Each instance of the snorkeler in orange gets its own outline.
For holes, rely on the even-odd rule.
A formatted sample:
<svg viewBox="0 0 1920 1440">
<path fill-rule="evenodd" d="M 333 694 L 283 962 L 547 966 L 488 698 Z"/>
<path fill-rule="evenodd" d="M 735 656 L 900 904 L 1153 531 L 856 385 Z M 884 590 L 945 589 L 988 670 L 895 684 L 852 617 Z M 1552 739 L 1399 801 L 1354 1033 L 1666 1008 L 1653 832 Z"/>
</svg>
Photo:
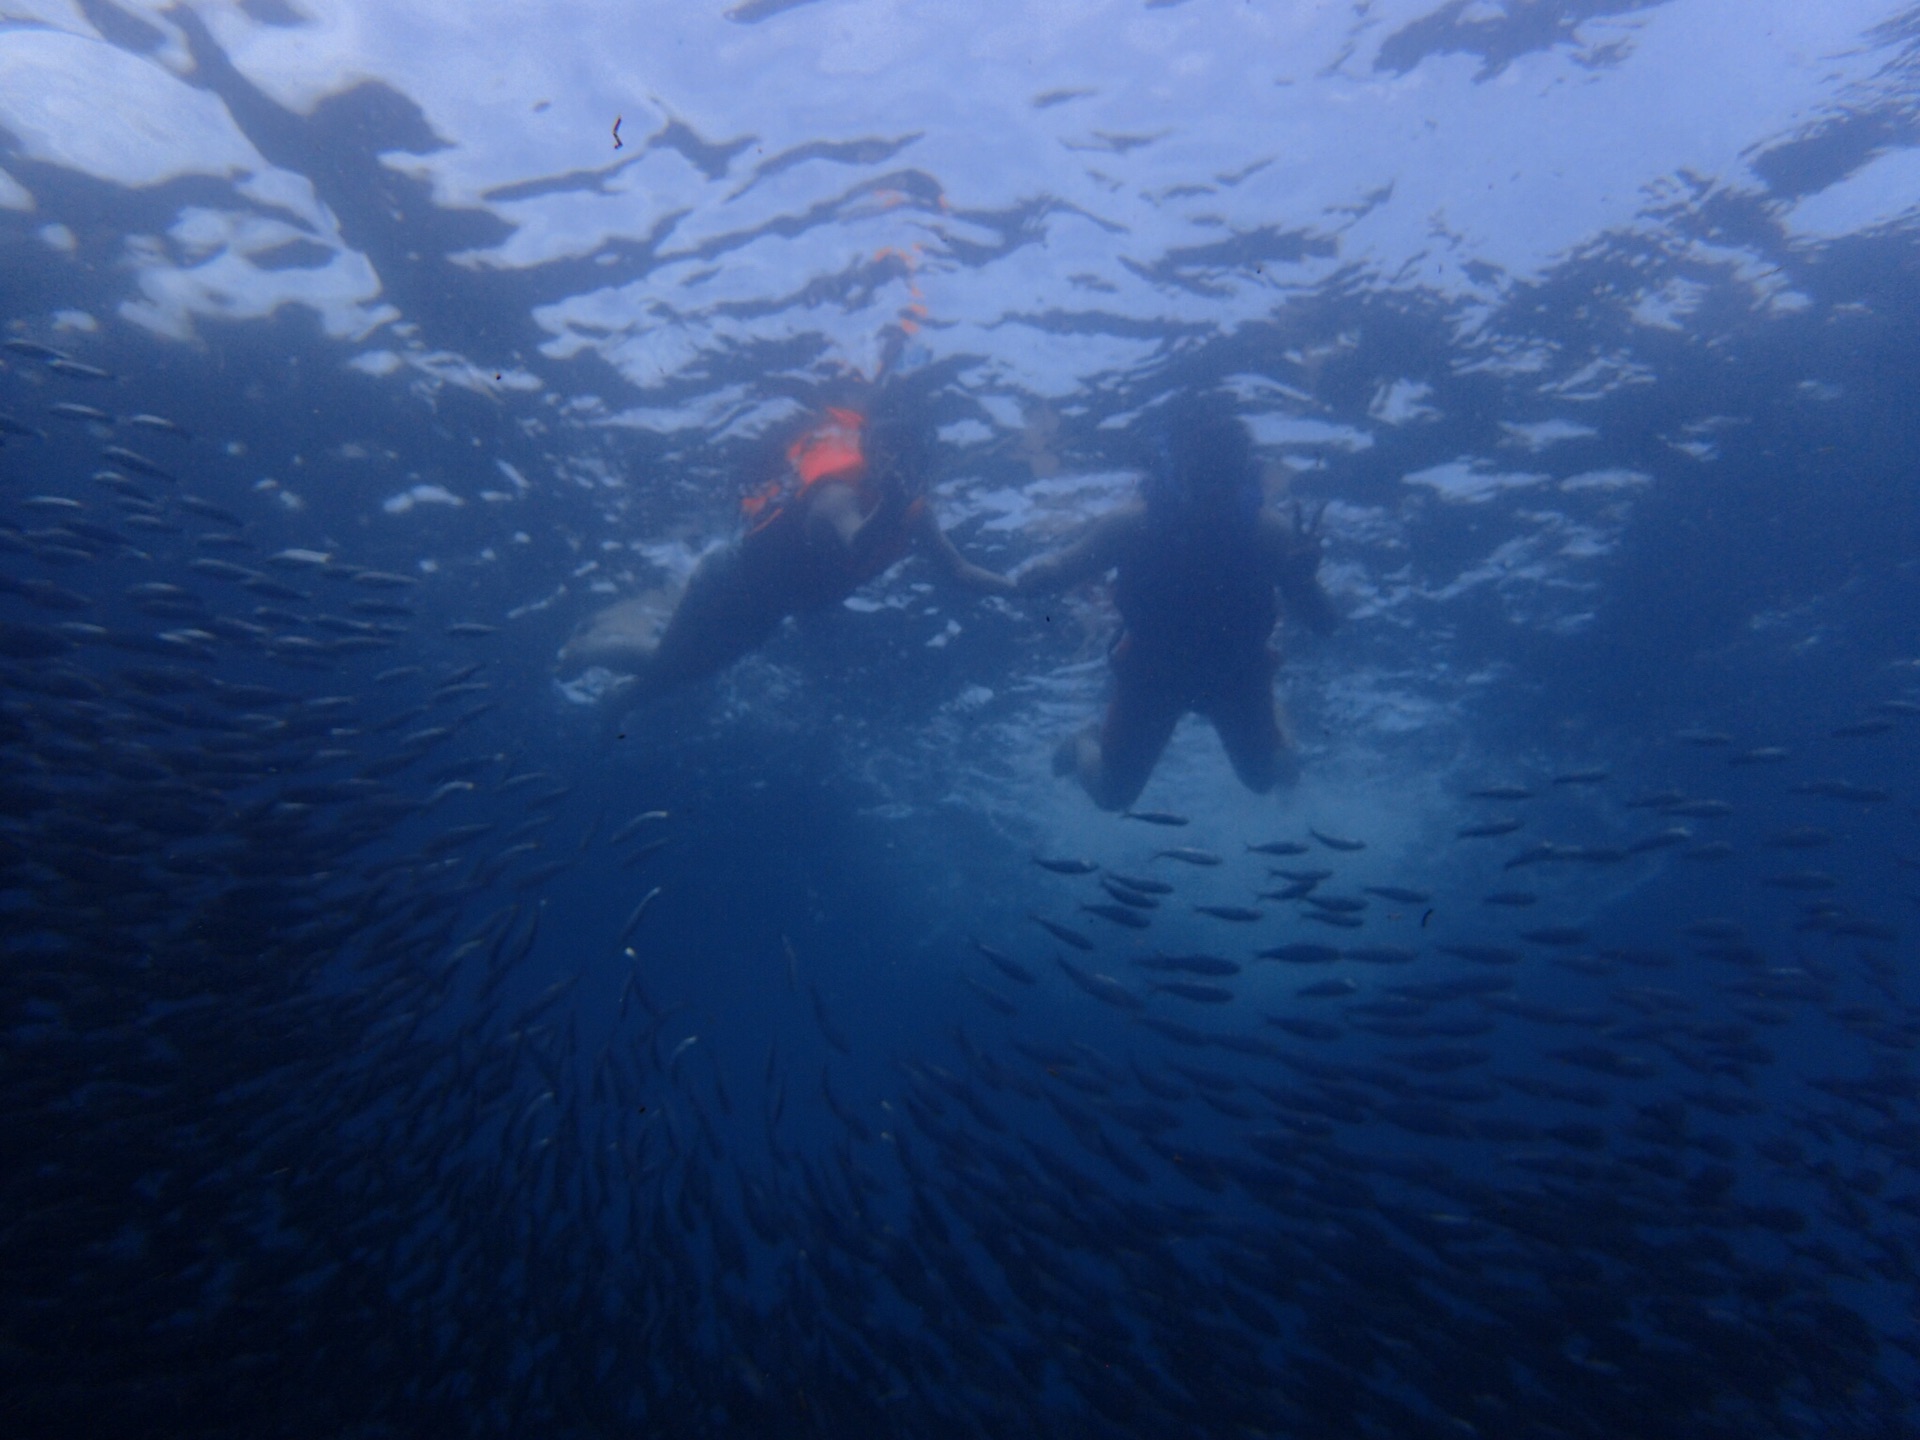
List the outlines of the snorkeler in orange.
<svg viewBox="0 0 1920 1440">
<path fill-rule="evenodd" d="M 762 644 L 785 618 L 827 610 L 916 550 L 932 559 L 942 574 L 974 594 L 1010 593 L 1010 580 L 966 561 L 938 525 L 921 489 L 924 462 L 914 429 L 905 420 L 873 418 L 853 409 L 835 408 L 816 418 L 786 448 L 783 474 L 744 504 L 745 534 L 702 557 L 656 643 L 626 629 L 591 624 L 560 652 L 560 674 L 568 678 L 596 665 L 628 675 L 613 697 L 620 712 L 691 682 L 716 674 Z"/>
<path fill-rule="evenodd" d="M 1068 737 L 1055 753 L 1055 773 L 1075 776 L 1100 808 L 1117 811 L 1130 807 L 1142 791 L 1182 715 L 1195 711 L 1212 722 L 1242 783 L 1262 793 L 1297 772 L 1292 737 L 1272 685 L 1278 658 L 1270 644 L 1283 599 L 1287 610 L 1317 633 L 1329 633 L 1340 618 L 1317 578 L 1321 541 L 1297 515 L 1292 523 L 1265 507 L 1248 432 L 1224 400 L 1203 398 L 1181 402 L 1167 421 L 1164 445 L 1136 500 L 1097 521 L 1079 541 L 1015 574 L 1016 589 L 1027 594 L 1061 590 L 1111 573 L 1122 627 L 1109 652 L 1113 692 L 1104 720 Z"/>
</svg>

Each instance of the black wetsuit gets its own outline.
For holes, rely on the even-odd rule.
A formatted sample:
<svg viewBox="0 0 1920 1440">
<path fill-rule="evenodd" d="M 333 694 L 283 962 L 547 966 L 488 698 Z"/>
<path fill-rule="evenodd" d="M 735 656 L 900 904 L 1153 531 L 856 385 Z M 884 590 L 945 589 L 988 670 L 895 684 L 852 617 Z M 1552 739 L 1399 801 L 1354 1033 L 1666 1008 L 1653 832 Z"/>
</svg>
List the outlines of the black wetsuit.
<svg viewBox="0 0 1920 1440">
<path fill-rule="evenodd" d="M 1118 561 L 1114 600 L 1125 626 L 1120 643 L 1155 667 L 1202 685 L 1264 653 L 1278 614 L 1271 560 L 1264 552 L 1257 523 L 1213 529 L 1156 522 L 1150 512 L 1148 524 L 1130 536 Z"/>
<path fill-rule="evenodd" d="M 810 614 L 831 607 L 902 558 L 912 546 L 912 528 L 921 515 L 920 503 L 892 493 L 882 498 L 879 511 L 862 528 L 851 549 L 810 528 L 809 503 L 804 491 L 730 545 L 706 556 L 697 567 L 661 639 L 646 678 L 650 689 L 664 690 L 721 671 L 765 642 L 786 616 Z"/>
<path fill-rule="evenodd" d="M 1127 535 L 1116 563 L 1115 602 L 1124 623 L 1111 653 L 1115 689 L 1100 731 L 1103 793 L 1094 798 L 1109 808 L 1125 808 L 1139 795 L 1182 714 L 1198 711 L 1213 724 L 1239 777 L 1261 792 L 1275 784 L 1287 746 L 1271 691 L 1276 659 L 1268 643 L 1278 615 L 1273 557 L 1257 520 L 1201 526 L 1151 514 Z"/>
</svg>

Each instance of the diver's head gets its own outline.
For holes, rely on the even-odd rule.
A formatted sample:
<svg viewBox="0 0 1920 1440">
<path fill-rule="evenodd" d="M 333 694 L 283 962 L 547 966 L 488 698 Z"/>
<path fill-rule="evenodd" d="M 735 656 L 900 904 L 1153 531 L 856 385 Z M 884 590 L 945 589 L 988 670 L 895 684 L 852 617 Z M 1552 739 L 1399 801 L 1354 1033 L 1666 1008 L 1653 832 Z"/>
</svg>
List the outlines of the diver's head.
<svg viewBox="0 0 1920 1440">
<path fill-rule="evenodd" d="M 1261 505 L 1261 488 L 1249 431 L 1232 406 L 1231 398 L 1216 392 L 1182 397 L 1172 402 L 1156 424 L 1145 494 L 1150 506 L 1170 515 L 1223 520 L 1254 519 Z"/>
</svg>

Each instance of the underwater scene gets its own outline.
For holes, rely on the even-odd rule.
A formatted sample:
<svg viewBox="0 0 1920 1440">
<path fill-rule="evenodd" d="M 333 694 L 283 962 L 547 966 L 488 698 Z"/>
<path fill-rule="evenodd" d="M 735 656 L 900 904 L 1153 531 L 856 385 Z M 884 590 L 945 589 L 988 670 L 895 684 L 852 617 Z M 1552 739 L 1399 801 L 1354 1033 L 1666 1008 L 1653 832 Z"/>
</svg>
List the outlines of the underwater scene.
<svg viewBox="0 0 1920 1440">
<path fill-rule="evenodd" d="M 1228 1437 L 1232 1440 L 1897 1440 L 1920 1431 L 1920 3 L 1884 0 L 1105 0 L 940 5 L 891 0 L 0 0 L 0 1431 L 10 1437 Z"/>
</svg>

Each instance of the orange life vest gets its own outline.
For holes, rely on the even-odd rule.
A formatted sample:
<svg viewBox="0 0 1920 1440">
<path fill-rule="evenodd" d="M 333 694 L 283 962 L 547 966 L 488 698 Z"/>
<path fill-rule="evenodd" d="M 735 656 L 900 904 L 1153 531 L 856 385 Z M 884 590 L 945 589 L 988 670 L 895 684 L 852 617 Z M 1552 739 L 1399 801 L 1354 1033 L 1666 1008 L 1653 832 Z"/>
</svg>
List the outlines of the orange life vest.
<svg viewBox="0 0 1920 1440">
<path fill-rule="evenodd" d="M 831 406 L 825 416 L 789 444 L 786 451 L 788 470 L 742 500 L 742 508 L 752 531 L 762 528 L 814 485 L 830 478 L 859 484 L 865 477 L 867 466 L 863 443 L 865 417 L 852 410 Z"/>
</svg>

